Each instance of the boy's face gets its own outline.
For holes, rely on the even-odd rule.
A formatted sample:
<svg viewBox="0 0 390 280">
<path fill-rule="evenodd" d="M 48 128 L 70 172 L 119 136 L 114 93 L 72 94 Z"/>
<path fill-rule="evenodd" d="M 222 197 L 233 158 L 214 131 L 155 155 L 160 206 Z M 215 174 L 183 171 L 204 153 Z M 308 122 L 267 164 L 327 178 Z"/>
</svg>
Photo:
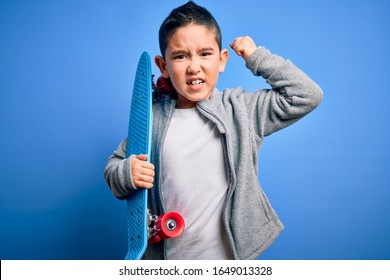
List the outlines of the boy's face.
<svg viewBox="0 0 390 280">
<path fill-rule="evenodd" d="M 168 41 L 167 48 L 165 52 L 165 59 L 160 56 L 156 56 L 155 61 L 161 72 L 163 78 L 169 78 L 178 93 L 177 108 L 190 108 L 194 107 L 198 101 L 209 99 L 217 83 L 219 72 L 223 72 L 228 58 L 228 51 L 225 49 L 220 51 L 216 40 L 214 32 L 201 25 L 192 24 L 178 28 Z"/>
</svg>

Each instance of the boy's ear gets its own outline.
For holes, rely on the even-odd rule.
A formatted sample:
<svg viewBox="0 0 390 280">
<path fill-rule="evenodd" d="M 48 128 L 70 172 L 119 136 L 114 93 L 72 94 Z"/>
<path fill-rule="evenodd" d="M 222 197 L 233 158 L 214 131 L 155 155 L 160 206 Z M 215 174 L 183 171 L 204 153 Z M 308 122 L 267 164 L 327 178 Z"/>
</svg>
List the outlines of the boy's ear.
<svg viewBox="0 0 390 280">
<path fill-rule="evenodd" d="M 220 54 L 220 58 L 219 71 L 220 73 L 224 72 L 226 64 L 228 60 L 229 56 L 228 50 L 227 49 L 223 49 Z"/>
<path fill-rule="evenodd" d="M 165 78 L 169 78 L 169 74 L 166 68 L 166 64 L 165 59 L 161 56 L 157 55 L 156 57 L 155 55 L 155 63 L 159 69 L 161 73 L 161 75 Z"/>
</svg>

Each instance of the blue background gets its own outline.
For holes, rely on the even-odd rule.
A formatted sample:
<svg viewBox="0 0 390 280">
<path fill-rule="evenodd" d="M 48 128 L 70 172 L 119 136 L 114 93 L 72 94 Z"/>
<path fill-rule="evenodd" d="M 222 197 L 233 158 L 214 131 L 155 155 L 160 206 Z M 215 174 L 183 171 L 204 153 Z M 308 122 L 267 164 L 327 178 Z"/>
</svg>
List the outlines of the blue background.
<svg viewBox="0 0 390 280">
<path fill-rule="evenodd" d="M 145 49 L 153 56 L 158 53 L 157 36 L 159 25 L 172 9 L 185 1 L 74 1 L 45 1 L 1 0 L 0 8 L 0 259 L 123 259 L 126 253 L 126 205 L 112 196 L 103 178 L 106 160 L 126 134 L 133 78 L 139 56 Z M 218 20 L 222 29 L 224 48 L 237 36 L 251 35 L 258 45 L 264 45 L 274 52 L 292 60 L 323 88 L 324 100 L 318 109 L 298 123 L 267 138 L 260 153 L 259 176 L 263 187 L 286 228 L 275 243 L 261 258 L 268 259 L 390 259 L 390 208 L 388 135 L 389 131 L 389 39 L 390 8 L 387 1 L 281 1 L 242 0 L 238 2 L 198 0 L 199 4 L 206 6 Z M 264 81 L 251 75 L 240 58 L 232 52 L 225 73 L 220 76 L 218 88 L 243 86 L 247 91 L 269 87 Z M 159 74 L 155 66 L 152 72 Z"/>
</svg>

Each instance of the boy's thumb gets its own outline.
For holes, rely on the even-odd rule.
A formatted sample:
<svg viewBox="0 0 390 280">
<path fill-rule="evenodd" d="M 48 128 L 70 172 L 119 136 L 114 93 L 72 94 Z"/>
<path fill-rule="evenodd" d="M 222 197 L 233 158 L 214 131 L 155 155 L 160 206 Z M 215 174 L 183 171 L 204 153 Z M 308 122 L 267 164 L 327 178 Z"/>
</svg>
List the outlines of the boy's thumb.
<svg viewBox="0 0 390 280">
<path fill-rule="evenodd" d="M 147 160 L 148 156 L 147 154 L 139 154 L 141 155 L 137 155 L 136 158 L 140 160 L 145 161 Z"/>
</svg>

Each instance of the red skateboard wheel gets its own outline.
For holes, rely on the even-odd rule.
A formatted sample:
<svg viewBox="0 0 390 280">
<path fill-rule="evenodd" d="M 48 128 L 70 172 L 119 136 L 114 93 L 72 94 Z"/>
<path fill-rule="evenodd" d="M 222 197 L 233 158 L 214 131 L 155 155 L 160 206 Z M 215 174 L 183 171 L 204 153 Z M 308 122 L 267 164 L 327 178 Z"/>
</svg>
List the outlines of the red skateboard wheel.
<svg viewBox="0 0 390 280">
<path fill-rule="evenodd" d="M 182 234 L 184 230 L 185 226 L 184 219 L 179 213 L 175 212 L 169 212 L 159 216 L 154 223 L 151 235 L 152 236 L 147 243 L 152 244 L 158 242 L 162 239 L 176 238 Z"/>
</svg>

